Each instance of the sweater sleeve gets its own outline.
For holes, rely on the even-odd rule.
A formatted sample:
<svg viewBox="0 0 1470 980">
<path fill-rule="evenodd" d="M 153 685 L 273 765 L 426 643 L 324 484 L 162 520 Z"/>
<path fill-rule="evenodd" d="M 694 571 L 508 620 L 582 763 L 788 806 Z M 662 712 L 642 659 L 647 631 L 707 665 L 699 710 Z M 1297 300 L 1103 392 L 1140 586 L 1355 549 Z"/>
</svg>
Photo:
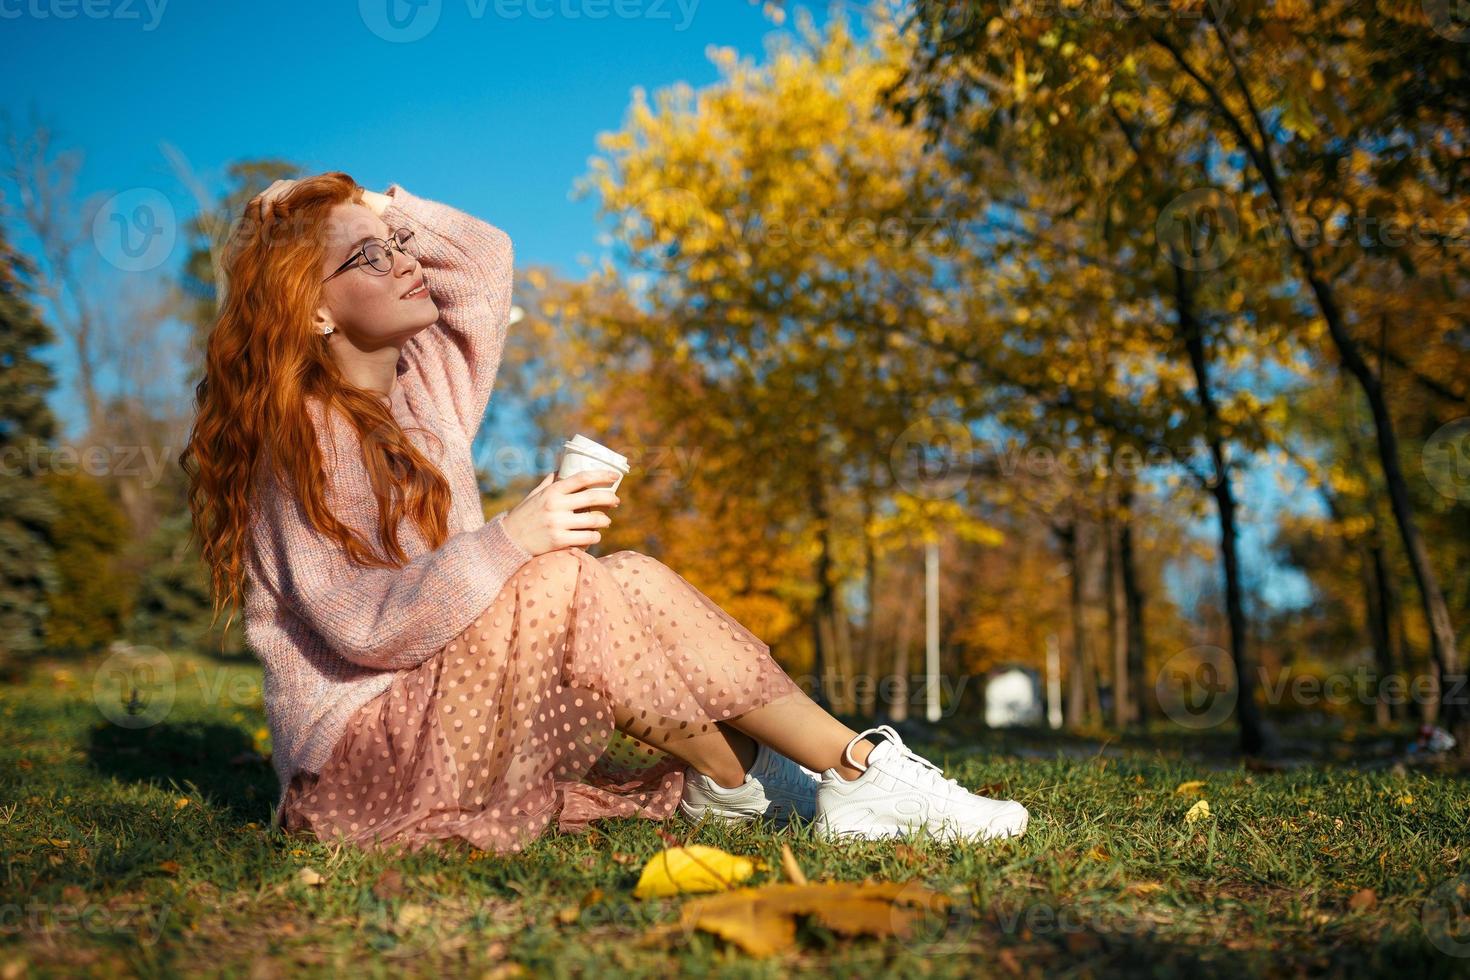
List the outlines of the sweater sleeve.
<svg viewBox="0 0 1470 980">
<path fill-rule="evenodd" d="M 251 529 L 257 567 L 265 582 L 288 608 L 315 630 L 335 652 L 358 665 L 383 670 L 402 670 L 417 666 L 453 639 L 491 604 L 509 579 L 533 556 L 520 547 L 504 528 L 502 511 L 481 527 L 453 534 L 437 549 L 420 554 L 400 568 L 361 567 L 351 561 L 338 542 L 312 527 L 299 500 L 278 480 L 267 480 L 257 496 Z"/>
<path fill-rule="evenodd" d="M 410 248 L 418 254 L 431 299 L 439 309 L 439 320 L 410 339 L 400 351 L 400 377 L 421 383 L 445 421 L 459 424 L 469 442 L 473 443 L 482 423 L 501 360 L 508 327 L 513 288 L 513 250 L 510 238 L 503 230 L 448 205 L 418 197 L 395 183 L 385 192 L 390 199 L 381 216 L 390 227 L 412 229 L 415 238 Z"/>
</svg>

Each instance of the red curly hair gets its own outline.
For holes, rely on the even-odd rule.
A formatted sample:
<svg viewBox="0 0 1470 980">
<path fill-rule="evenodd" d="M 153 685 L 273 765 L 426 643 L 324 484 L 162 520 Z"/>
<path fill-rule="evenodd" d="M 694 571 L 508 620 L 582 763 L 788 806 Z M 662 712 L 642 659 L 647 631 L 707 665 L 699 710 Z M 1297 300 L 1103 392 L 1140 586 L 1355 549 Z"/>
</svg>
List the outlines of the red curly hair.
<svg viewBox="0 0 1470 980">
<path fill-rule="evenodd" d="M 360 566 L 401 567 L 408 559 L 398 541 L 397 524 L 410 515 L 432 549 L 445 541 L 451 493 L 448 482 L 414 445 L 376 393 L 347 382 L 311 322 L 323 301 L 322 269 L 326 260 L 328 215 L 338 203 L 362 203 L 362 188 L 344 172 L 329 172 L 302 180 L 273 202 L 271 219 L 262 226 L 252 204 L 235 227 L 223 261 L 226 292 L 207 339 L 204 376 L 195 387 L 196 414 L 189 438 L 178 459 L 188 478 L 188 499 L 193 521 L 192 534 L 210 571 L 215 623 L 226 604 L 231 609 L 226 629 L 243 602 L 250 502 L 258 479 L 276 476 L 295 492 L 314 528 L 339 542 L 349 559 Z M 378 507 L 378 533 L 390 555 L 385 558 L 331 513 L 325 503 L 325 477 L 314 423 L 306 408 L 309 397 L 319 399 L 326 411 L 339 410 L 356 430 Z M 270 460 L 270 473 L 260 473 L 262 458 Z"/>
</svg>

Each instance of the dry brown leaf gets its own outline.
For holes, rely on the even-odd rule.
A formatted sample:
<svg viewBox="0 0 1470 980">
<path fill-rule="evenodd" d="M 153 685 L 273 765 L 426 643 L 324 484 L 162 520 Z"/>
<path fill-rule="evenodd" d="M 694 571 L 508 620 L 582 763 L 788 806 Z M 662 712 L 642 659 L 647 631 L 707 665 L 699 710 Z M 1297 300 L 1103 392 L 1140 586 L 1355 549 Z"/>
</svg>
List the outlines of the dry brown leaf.
<svg viewBox="0 0 1470 980">
<path fill-rule="evenodd" d="M 1163 890 L 1165 886 L 1156 882 L 1139 882 L 1130 884 L 1125 887 L 1126 892 L 1135 896 L 1144 897 L 1154 894 Z"/>
<path fill-rule="evenodd" d="M 1354 911 L 1363 912 L 1374 910 L 1378 903 L 1376 892 L 1371 888 L 1363 888 L 1353 895 L 1348 904 L 1349 908 Z"/>
<path fill-rule="evenodd" d="M 396 869 L 387 869 L 379 876 L 372 887 L 373 894 L 381 900 L 385 901 L 403 895 L 402 875 Z"/>
<path fill-rule="evenodd" d="M 782 843 L 781 861 L 784 874 L 792 884 L 804 885 L 809 882 L 787 843 Z"/>
<path fill-rule="evenodd" d="M 791 949 L 795 944 L 797 917 L 809 915 L 833 931 L 848 936 L 864 935 L 905 938 L 911 934 L 914 922 L 929 910 L 947 907 L 951 897 L 909 882 L 828 882 L 802 885 L 779 883 L 756 888 L 746 887 L 688 902 L 682 911 L 679 928 L 698 929 L 716 934 L 755 956 L 768 956 Z M 666 926 L 650 939 L 668 935 Z"/>
</svg>

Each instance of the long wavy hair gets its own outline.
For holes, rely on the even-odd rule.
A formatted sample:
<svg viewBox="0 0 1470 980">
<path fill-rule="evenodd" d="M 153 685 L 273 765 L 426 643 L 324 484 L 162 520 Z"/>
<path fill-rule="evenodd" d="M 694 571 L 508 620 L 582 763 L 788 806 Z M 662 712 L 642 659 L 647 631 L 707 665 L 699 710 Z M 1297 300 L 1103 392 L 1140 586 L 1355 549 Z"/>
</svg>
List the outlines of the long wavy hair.
<svg viewBox="0 0 1470 980">
<path fill-rule="evenodd" d="M 401 567 L 408 559 L 398 541 L 398 523 L 411 516 L 431 549 L 446 540 L 451 493 L 448 481 L 413 444 L 376 393 L 348 382 L 328 352 L 325 337 L 313 328 L 313 315 L 323 302 L 328 216 L 337 203 L 362 201 L 362 189 L 347 173 L 330 172 L 304 179 L 274 201 L 271 219 L 262 226 L 257 209 L 250 205 L 233 230 L 221 261 L 225 293 L 205 344 L 204 375 L 195 388 L 196 413 L 189 439 L 178 459 L 188 478 L 188 499 L 193 521 L 192 534 L 210 571 L 215 620 L 227 605 L 231 614 L 226 629 L 243 603 L 252 494 L 259 479 L 277 478 L 294 491 L 313 527 L 339 542 L 349 560 L 363 567 Z M 384 556 L 331 513 L 325 502 L 326 481 L 314 423 L 306 408 L 309 397 L 319 399 L 327 413 L 340 410 L 357 433 L 378 509 L 378 533 L 389 554 Z"/>
</svg>

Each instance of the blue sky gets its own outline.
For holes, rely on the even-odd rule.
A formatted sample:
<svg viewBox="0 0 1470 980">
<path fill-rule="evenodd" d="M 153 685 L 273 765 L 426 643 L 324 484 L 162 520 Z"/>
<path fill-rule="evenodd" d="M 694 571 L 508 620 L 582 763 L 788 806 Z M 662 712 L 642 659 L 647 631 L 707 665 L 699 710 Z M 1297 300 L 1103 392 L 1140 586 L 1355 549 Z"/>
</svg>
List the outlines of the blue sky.
<svg viewBox="0 0 1470 980">
<path fill-rule="evenodd" d="M 76 196 L 107 198 L 122 191 L 163 196 L 183 221 L 197 208 L 172 159 L 175 153 L 212 194 L 223 192 L 225 168 L 233 161 L 274 157 L 298 163 L 308 172 L 343 169 L 369 188 L 381 190 L 394 180 L 418 194 L 451 203 L 505 228 L 516 244 L 518 265 L 545 264 L 573 277 L 601 250 L 595 198 L 569 199 L 575 179 L 587 172 L 597 133 L 619 128 L 636 85 L 651 92 L 679 81 L 702 87 L 719 77 L 706 52 L 710 45 L 732 46 L 743 56 L 761 56 L 768 35 L 779 30 L 750 0 L 343 0 L 310 3 L 129 0 L 0 0 L 0 30 L 9 64 L 0 107 L 23 133 L 34 109 L 55 132 L 56 147 L 83 152 Z M 1246 558 L 1267 581 L 1266 591 L 1291 605 L 1306 599 L 1295 577 L 1279 578 L 1261 553 L 1278 497 L 1256 475 L 1246 501 L 1266 510 L 1246 532 Z M 63 384 L 53 403 L 70 433 L 82 415 L 70 395 L 71 366 L 58 350 L 52 359 Z M 517 425 L 513 413 L 489 438 L 514 440 Z M 183 260 L 181 247 L 157 268 L 166 274 Z M 28 252 L 34 244 L 9 222 L 17 246 Z M 803 4 L 823 24 L 828 4 Z"/>
</svg>

